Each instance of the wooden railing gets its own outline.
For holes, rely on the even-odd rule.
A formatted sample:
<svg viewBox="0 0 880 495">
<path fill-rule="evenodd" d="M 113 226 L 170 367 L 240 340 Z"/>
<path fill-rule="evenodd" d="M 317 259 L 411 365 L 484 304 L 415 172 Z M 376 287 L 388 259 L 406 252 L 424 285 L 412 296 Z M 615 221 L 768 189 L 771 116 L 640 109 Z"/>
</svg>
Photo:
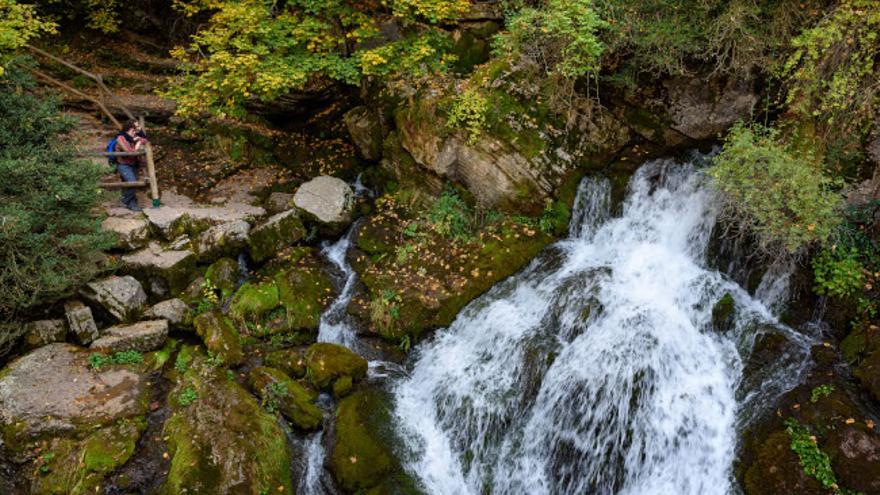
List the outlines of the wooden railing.
<svg viewBox="0 0 880 495">
<path fill-rule="evenodd" d="M 37 56 L 51 60 L 80 74 L 94 81 L 99 90 L 100 97 L 95 97 L 78 90 L 63 82 L 56 79 L 37 69 L 31 68 L 31 72 L 40 80 L 57 87 L 77 97 L 93 102 L 117 128 L 123 127 L 107 106 L 108 100 L 112 106 L 118 108 L 130 119 L 139 121 L 141 128 L 146 129 L 143 116 L 136 117 L 105 84 L 100 74 L 94 74 L 52 54 L 31 45 L 26 45 L 28 49 Z M 152 146 L 148 141 L 141 152 L 88 152 L 83 155 L 90 156 L 120 157 L 127 156 L 143 156 L 146 162 L 147 176 L 144 181 L 124 182 L 102 182 L 100 186 L 107 189 L 117 189 L 131 187 L 139 188 L 149 186 L 153 207 L 159 207 L 161 204 L 156 176 Z"/>
</svg>

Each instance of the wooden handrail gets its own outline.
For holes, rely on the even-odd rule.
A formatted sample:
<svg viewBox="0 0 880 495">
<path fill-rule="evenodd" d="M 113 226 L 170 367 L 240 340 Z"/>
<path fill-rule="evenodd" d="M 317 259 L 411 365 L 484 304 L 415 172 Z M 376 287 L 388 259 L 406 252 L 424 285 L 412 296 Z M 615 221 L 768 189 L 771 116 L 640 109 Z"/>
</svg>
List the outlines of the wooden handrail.
<svg viewBox="0 0 880 495">
<path fill-rule="evenodd" d="M 121 124 L 113 115 L 101 101 L 66 84 L 36 69 L 32 68 L 29 70 L 39 79 L 56 86 L 78 97 L 91 101 L 96 104 L 107 117 L 113 122 L 116 127 L 121 127 Z"/>
<path fill-rule="evenodd" d="M 77 153 L 76 156 L 81 157 L 127 157 L 146 156 L 146 150 L 140 150 L 142 151 L 128 152 L 102 152 L 94 151 Z"/>
</svg>

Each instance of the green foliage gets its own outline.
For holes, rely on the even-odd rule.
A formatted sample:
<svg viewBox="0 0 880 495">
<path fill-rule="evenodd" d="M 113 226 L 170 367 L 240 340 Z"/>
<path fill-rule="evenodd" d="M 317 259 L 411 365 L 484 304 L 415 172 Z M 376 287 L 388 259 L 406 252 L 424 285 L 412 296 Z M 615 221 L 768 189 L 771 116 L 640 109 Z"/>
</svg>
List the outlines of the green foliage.
<svg viewBox="0 0 880 495">
<path fill-rule="evenodd" d="M 811 395 L 810 402 L 815 403 L 822 397 L 830 395 L 835 389 L 834 385 L 824 384 L 813 388 L 811 391 Z"/>
<path fill-rule="evenodd" d="M 499 34 L 495 40 L 495 51 L 500 54 L 524 57 L 539 66 L 544 73 L 555 75 L 565 78 L 577 78 L 587 76 L 594 76 L 598 73 L 600 62 L 605 46 L 599 37 L 599 32 L 610 25 L 599 16 L 592 0 L 548 0 L 542 8 L 527 7 L 517 12 L 507 20 L 507 30 Z"/>
<path fill-rule="evenodd" d="M 810 245 L 828 239 L 839 220 L 840 197 L 831 190 L 832 182 L 822 171 L 812 156 L 797 152 L 784 143 L 778 131 L 757 125 L 740 124 L 735 125 L 726 139 L 721 153 L 715 157 L 713 166 L 708 171 L 714 186 L 726 200 L 725 212 L 728 218 L 744 232 L 754 236 L 761 251 L 771 255 L 796 255 Z"/>
<path fill-rule="evenodd" d="M 114 365 L 127 365 L 140 364 L 144 362 L 144 357 L 140 352 L 132 350 L 130 351 L 120 351 L 110 355 L 106 355 L 98 353 L 93 353 L 89 355 L 88 360 L 90 366 L 94 369 L 99 370 L 105 366 Z"/>
<path fill-rule="evenodd" d="M 472 234 L 472 226 L 473 214 L 472 210 L 460 196 L 457 191 L 448 187 L 431 206 L 427 213 L 427 220 L 435 231 L 443 236 L 461 239 L 469 238 Z"/>
<path fill-rule="evenodd" d="M 183 391 L 181 391 L 177 398 L 178 404 L 183 407 L 187 407 L 198 399 L 198 395 L 194 388 L 190 387 L 186 387 Z"/>
<path fill-rule="evenodd" d="M 858 252 L 852 248 L 848 249 L 831 247 L 821 250 L 812 262 L 815 282 L 815 290 L 817 294 L 846 298 L 851 297 L 859 293 L 862 287 L 862 273 L 864 269 L 858 258 Z"/>
<path fill-rule="evenodd" d="M 880 287 L 877 282 L 880 277 L 880 246 L 865 230 L 865 225 L 870 225 L 873 221 L 870 215 L 866 216 L 863 208 L 850 208 L 845 214 L 845 220 L 840 224 L 826 247 L 817 253 L 812 262 L 816 293 L 849 300 L 855 303 L 856 314 L 853 323 L 863 322 L 877 316 Z"/>
<path fill-rule="evenodd" d="M 478 89 L 468 88 L 463 92 L 456 96 L 449 110 L 447 124 L 450 128 L 463 128 L 468 137 L 468 144 L 474 144 L 485 129 L 486 121 L 486 116 L 489 106 L 488 100 Z"/>
<path fill-rule="evenodd" d="M 174 3 L 189 16 L 210 12 L 207 24 L 193 36 L 189 46 L 176 48 L 173 55 L 186 64 L 186 74 L 175 82 L 168 95 L 178 100 L 180 114 L 192 114 L 205 111 L 238 117 L 245 115 L 245 103 L 251 100 L 271 101 L 285 94 L 328 79 L 357 85 L 363 76 L 378 76 L 386 78 L 420 77 L 446 68 L 451 59 L 444 56 L 449 41 L 432 24 L 455 18 L 467 9 L 467 0 L 395 0 L 385 3 L 404 29 L 403 37 L 392 42 L 381 35 L 381 24 L 390 18 L 389 11 L 378 4 L 345 2 L 341 0 L 322 1 L 298 0 L 281 4 L 264 0 L 180 0 Z"/>
<path fill-rule="evenodd" d="M 56 24 L 37 17 L 35 4 L 21 4 L 13 0 L 0 0 L 0 77 L 4 74 L 6 65 L 11 54 L 27 43 L 31 39 L 45 33 L 55 33 Z"/>
<path fill-rule="evenodd" d="M 177 354 L 174 365 L 174 369 L 180 374 L 184 374 L 187 370 L 189 366 L 189 358 L 188 354 L 181 352 Z"/>
<path fill-rule="evenodd" d="M 217 287 L 210 281 L 212 280 L 206 278 L 203 282 L 201 288 L 202 297 L 194 301 L 193 302 L 193 318 L 203 313 L 209 312 L 218 306 L 220 302 L 217 293 Z"/>
<path fill-rule="evenodd" d="M 791 440 L 791 450 L 797 454 L 800 460 L 800 464 L 806 474 L 814 478 L 827 488 L 837 489 L 837 482 L 828 455 L 820 450 L 815 439 L 811 434 L 808 428 L 802 425 L 795 418 L 787 418 L 784 423 Z"/>
<path fill-rule="evenodd" d="M 263 407 L 270 413 L 275 414 L 279 409 L 280 405 L 280 401 L 283 397 L 287 396 L 288 392 L 286 384 L 281 382 L 273 382 L 266 385 L 262 400 Z"/>
<path fill-rule="evenodd" d="M 112 238 L 100 231 L 100 219 L 95 217 L 93 210 L 99 199 L 98 182 L 103 172 L 102 167 L 91 161 L 72 158 L 74 152 L 62 135 L 70 129 L 71 122 L 61 117 L 54 101 L 36 97 L 30 93 L 32 82 L 17 71 L 10 71 L 0 82 L 0 174 L 3 178 L 0 188 L 0 285 L 3 289 L 3 296 L 0 300 L 0 322 L 38 303 L 47 303 L 70 294 L 73 289 L 92 278 L 98 271 L 93 255 L 96 251 L 112 246 Z"/>
<path fill-rule="evenodd" d="M 571 213 L 568 207 L 561 201 L 554 201 L 547 205 L 543 211 L 541 216 L 538 221 L 538 226 L 541 231 L 547 234 L 558 235 L 562 235 L 566 233 Z"/>
</svg>

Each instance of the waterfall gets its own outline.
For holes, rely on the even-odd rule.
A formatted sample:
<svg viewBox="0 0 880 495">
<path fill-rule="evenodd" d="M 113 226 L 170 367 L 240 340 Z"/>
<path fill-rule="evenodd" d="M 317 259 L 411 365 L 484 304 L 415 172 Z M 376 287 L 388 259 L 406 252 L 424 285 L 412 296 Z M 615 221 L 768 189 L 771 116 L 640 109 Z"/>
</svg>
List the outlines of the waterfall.
<svg viewBox="0 0 880 495">
<path fill-rule="evenodd" d="M 346 257 L 352 241 L 352 236 L 355 229 L 351 228 L 347 233 L 334 243 L 325 244 L 321 252 L 338 270 L 342 274 L 343 285 L 339 295 L 322 314 L 319 322 L 318 341 L 335 343 L 354 348 L 356 344 L 355 332 L 350 322 L 350 317 L 347 313 L 347 308 L 352 296 L 357 278 L 356 273 L 348 263 Z"/>
<path fill-rule="evenodd" d="M 416 348 L 411 374 L 394 384 L 396 422 L 407 453 L 406 467 L 432 495 L 525 494 L 683 494 L 703 495 L 736 493 L 732 471 L 738 432 L 747 426 L 761 407 L 795 384 L 807 361 L 810 339 L 780 324 L 767 306 L 720 273 L 706 268 L 706 252 L 717 213 L 714 198 L 702 173 L 692 164 L 659 159 L 645 164 L 633 175 L 620 216 L 611 219 L 608 181 L 587 179 L 579 187 L 569 237 L 548 249 L 519 274 L 504 281 L 464 309 L 451 326 Z M 767 333 L 779 334 L 791 343 L 784 359 L 772 360 L 746 379 L 743 372 L 757 338 Z M 711 329 L 711 308 L 726 292 L 733 296 L 737 312 L 732 328 L 721 332 Z M 782 285 L 768 284 L 767 299 L 778 300 Z"/>
</svg>

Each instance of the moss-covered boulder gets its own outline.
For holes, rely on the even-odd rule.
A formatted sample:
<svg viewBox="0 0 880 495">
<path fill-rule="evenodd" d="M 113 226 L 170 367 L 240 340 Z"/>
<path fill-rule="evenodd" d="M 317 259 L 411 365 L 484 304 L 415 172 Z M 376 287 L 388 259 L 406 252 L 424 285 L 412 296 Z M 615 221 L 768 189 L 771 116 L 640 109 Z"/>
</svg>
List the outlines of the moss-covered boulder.
<svg viewBox="0 0 880 495">
<path fill-rule="evenodd" d="M 282 327 L 286 330 L 310 330 L 317 329 L 322 312 L 330 303 L 333 297 L 331 280 L 322 269 L 313 252 L 296 261 L 293 267 L 279 272 L 274 279 L 278 290 L 280 303 L 284 310 Z"/>
<path fill-rule="evenodd" d="M 331 390 L 337 380 L 344 377 L 349 377 L 353 381 L 359 381 L 365 377 L 368 369 L 367 361 L 346 347 L 330 343 L 316 343 L 309 347 L 305 354 L 305 358 L 308 380 L 316 387 L 320 389 Z"/>
<path fill-rule="evenodd" d="M 167 439 L 171 465 L 160 493 L 167 495 L 189 494 L 294 494 L 290 466 L 291 459 L 286 436 L 274 415 L 265 411 L 251 394 L 220 369 L 210 365 L 202 352 L 189 352 L 192 358 L 186 371 L 170 392 L 172 412 L 164 427 L 164 435 Z"/>
<path fill-rule="evenodd" d="M 84 432 L 81 437 L 56 437 L 46 442 L 42 447 L 40 454 L 33 463 L 30 493 L 45 495 L 82 495 L 100 493 L 104 479 L 110 473 L 127 462 L 135 450 L 137 442 L 146 426 L 144 416 L 121 420 L 116 423 L 97 430 Z"/>
<path fill-rule="evenodd" d="M 264 405 L 272 409 L 276 409 L 291 421 L 294 425 L 303 430 L 310 431 L 317 430 L 322 425 L 323 415 L 321 411 L 315 404 L 318 394 L 312 389 L 292 379 L 281 370 L 264 366 L 252 369 L 248 375 L 248 383 L 251 388 L 262 400 Z"/>
<path fill-rule="evenodd" d="M 824 495 L 828 493 L 818 481 L 806 474 L 800 463 L 799 457 L 791 450 L 791 439 L 785 431 L 775 431 L 759 447 L 756 461 L 746 471 L 744 482 L 745 491 L 747 495 L 771 495 L 788 494 L 811 495 Z"/>
<path fill-rule="evenodd" d="M 415 482 L 404 473 L 400 461 L 395 454 L 394 446 L 397 442 L 392 421 L 391 402 L 388 394 L 378 390 L 364 390 L 356 392 L 339 402 L 333 428 L 329 462 L 330 470 L 340 487 L 348 493 L 395 494 L 417 494 L 422 493 Z"/>
<path fill-rule="evenodd" d="M 719 332 L 729 330 L 733 324 L 734 318 L 735 302 L 733 296 L 729 293 L 725 293 L 714 305 L 712 309 L 712 325 L 713 329 Z"/>
<path fill-rule="evenodd" d="M 209 281 L 214 287 L 220 291 L 223 299 L 230 297 L 235 291 L 240 277 L 239 268 L 237 261 L 231 258 L 221 258 L 209 266 L 205 274 L 205 279 Z"/>
<path fill-rule="evenodd" d="M 288 375 L 297 378 L 303 378 L 306 374 L 306 368 L 305 351 L 301 349 L 282 349 L 268 353 L 264 360 L 264 365 L 279 369 Z"/>
<path fill-rule="evenodd" d="M 214 354 L 222 358 L 224 363 L 231 366 L 241 364 L 244 358 L 239 334 L 230 320 L 217 309 L 198 315 L 193 322 L 197 333 L 202 339 L 207 349 Z"/>
<path fill-rule="evenodd" d="M 248 243 L 252 259 L 258 262 L 271 258 L 283 249 L 297 242 L 307 233 L 296 209 L 292 209 L 272 216 L 264 223 L 256 227 L 251 231 Z"/>
<path fill-rule="evenodd" d="M 279 290 L 274 280 L 259 282 L 249 282 L 242 285 L 235 294 L 230 306 L 230 315 L 237 320 L 244 320 L 257 321 L 261 320 L 264 314 L 278 306 L 279 302 Z"/>
</svg>

